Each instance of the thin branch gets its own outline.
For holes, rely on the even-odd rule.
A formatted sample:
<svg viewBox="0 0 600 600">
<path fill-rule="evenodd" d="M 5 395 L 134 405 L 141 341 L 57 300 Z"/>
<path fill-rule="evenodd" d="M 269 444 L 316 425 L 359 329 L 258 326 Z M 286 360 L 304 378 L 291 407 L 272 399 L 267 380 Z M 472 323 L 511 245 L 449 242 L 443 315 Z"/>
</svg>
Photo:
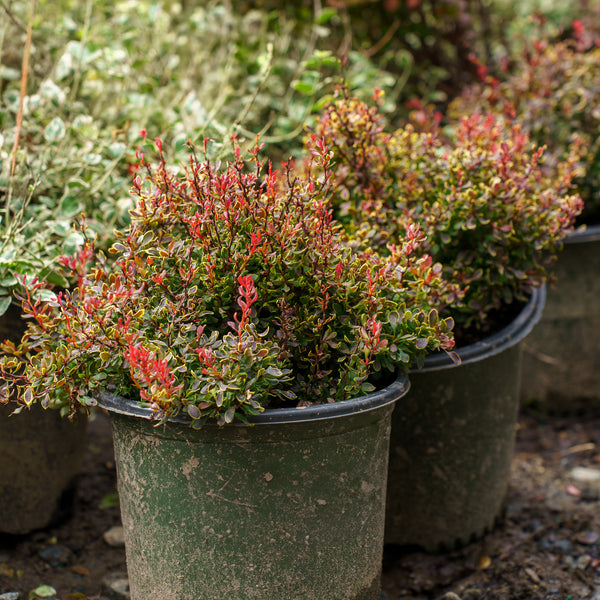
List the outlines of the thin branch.
<svg viewBox="0 0 600 600">
<path fill-rule="evenodd" d="M 399 28 L 401 24 L 399 19 L 395 19 L 384 35 L 379 39 L 377 43 L 370 48 L 364 51 L 364 54 L 368 57 L 372 57 L 380 51 L 393 37 Z"/>
<path fill-rule="evenodd" d="M 19 30 L 25 33 L 27 32 L 27 28 L 21 24 L 18 20 L 14 15 L 10 9 L 3 0 L 0 0 L 0 7 L 3 9 L 10 20 Z"/>
<path fill-rule="evenodd" d="M 27 37 L 23 55 L 21 81 L 19 104 L 16 118 L 15 139 L 11 154 L 11 166 L 10 170 L 11 178 L 14 174 L 18 146 L 22 126 L 24 101 L 26 92 L 30 55 L 32 36 L 34 15 L 35 11 L 36 0 L 31 0 L 28 18 L 27 33 Z"/>
</svg>

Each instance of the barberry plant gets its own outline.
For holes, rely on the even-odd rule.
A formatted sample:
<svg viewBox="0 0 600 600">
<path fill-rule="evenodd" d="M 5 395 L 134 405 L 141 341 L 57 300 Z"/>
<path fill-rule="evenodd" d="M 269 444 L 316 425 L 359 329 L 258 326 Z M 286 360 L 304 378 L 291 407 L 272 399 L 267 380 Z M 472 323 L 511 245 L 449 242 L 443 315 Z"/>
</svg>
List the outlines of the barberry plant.
<svg viewBox="0 0 600 600">
<path fill-rule="evenodd" d="M 184 173 L 169 169 L 159 139 L 155 164 L 140 156 L 141 166 L 132 186 L 137 199 L 129 228 L 113 243 L 111 261 L 88 242 L 76 256 L 61 259 L 64 270 L 78 280 L 78 286 L 45 302 L 34 299 L 35 283 L 27 286 L 22 308 L 32 321 L 20 345 L 5 342 L 0 367 L 6 381 L 2 397 L 16 396 L 23 406 L 36 402 L 68 412 L 95 403 L 95 394 L 107 389 L 151 407 L 158 420 L 186 413 L 196 426 L 208 419 L 222 424 L 247 419 L 271 406 L 339 401 L 372 391 L 400 366 L 405 370 L 435 349 L 452 351 L 452 320 L 440 318 L 435 308 L 436 289 L 443 285 L 440 268 L 419 250 L 425 239 L 415 226 L 387 258 L 367 249 L 354 250 L 344 243 L 341 229 L 331 216 L 332 181 L 331 152 L 317 139 L 312 154 L 313 168 L 295 171 L 290 163 L 277 170 L 260 158 L 258 144 L 247 157 L 238 149 L 233 160 L 224 166 L 212 165 L 205 152 L 202 160 L 193 152 Z"/>
<path fill-rule="evenodd" d="M 418 132 L 410 125 L 395 131 L 386 131 L 378 110 L 380 95 L 369 105 L 349 96 L 342 88 L 337 99 L 326 108 L 313 137 L 307 138 L 307 148 L 312 149 L 314 140 L 323 139 L 333 152 L 336 179 L 333 200 L 334 212 L 358 247 L 371 247 L 382 254 L 404 236 L 407 228 L 416 224 L 425 237 L 418 250 L 442 265 L 445 279 L 459 287 L 448 297 L 447 308 L 462 327 L 487 330 L 490 315 L 507 303 L 525 300 L 532 289 L 545 281 L 562 241 L 583 206 L 580 197 L 570 191 L 577 168 L 574 156 L 561 161 L 550 177 L 544 173 L 544 150 L 531 143 L 528 136 L 517 123 L 508 126 L 491 114 L 477 114 L 461 120 L 453 133 L 443 136 L 439 127 L 433 126 L 426 132 Z"/>
<path fill-rule="evenodd" d="M 559 41 L 539 40 L 517 57 L 511 69 L 500 76 L 492 76 L 482 65 L 481 82 L 466 89 L 450 106 L 449 113 L 455 117 L 464 113 L 490 111 L 511 123 L 519 123 L 535 143 L 546 148 L 546 169 L 551 170 L 577 152 L 579 169 L 575 181 L 577 188 L 585 203 L 581 221 L 591 223 L 600 223 L 600 110 L 598 106 L 598 97 L 600 93 L 600 49 L 598 40 L 576 20 L 573 24 L 574 37 Z"/>
</svg>

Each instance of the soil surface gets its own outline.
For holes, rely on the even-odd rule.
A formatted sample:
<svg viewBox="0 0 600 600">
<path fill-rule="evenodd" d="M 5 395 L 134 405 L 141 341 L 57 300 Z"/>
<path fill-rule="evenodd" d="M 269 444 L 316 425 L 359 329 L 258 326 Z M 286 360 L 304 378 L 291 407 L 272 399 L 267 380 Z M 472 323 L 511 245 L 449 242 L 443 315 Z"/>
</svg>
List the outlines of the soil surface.
<svg viewBox="0 0 600 600">
<path fill-rule="evenodd" d="M 384 557 L 383 589 L 389 600 L 462 600 L 521 599 L 600 600 L 600 417 L 557 418 L 523 414 L 520 419 L 514 462 L 505 518 L 499 527 L 480 541 L 448 554 L 432 555 L 387 548 Z M 77 499 L 71 519 L 48 530 L 22 537 L 0 538 L 0 600 L 27 600 L 33 598 L 48 598 L 52 600 L 102 600 L 128 598 L 124 585 L 125 553 L 118 536 L 119 510 L 115 502 L 116 480 L 108 418 L 100 414 L 89 424 L 88 443 Z"/>
</svg>

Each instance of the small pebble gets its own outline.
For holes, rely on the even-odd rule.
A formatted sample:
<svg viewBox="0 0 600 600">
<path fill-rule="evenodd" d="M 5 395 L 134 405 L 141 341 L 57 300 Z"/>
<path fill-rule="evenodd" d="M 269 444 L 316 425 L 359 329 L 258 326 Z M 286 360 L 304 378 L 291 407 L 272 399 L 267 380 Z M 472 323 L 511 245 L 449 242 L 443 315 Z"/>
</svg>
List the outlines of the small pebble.
<svg viewBox="0 0 600 600">
<path fill-rule="evenodd" d="M 566 556 L 565 561 L 570 568 L 574 569 L 585 570 L 592 560 L 590 556 L 586 554 L 584 554 L 575 559 L 571 556 Z"/>
<path fill-rule="evenodd" d="M 44 559 L 50 566 L 55 567 L 64 566 L 70 564 L 71 552 L 67 547 L 60 545 L 54 545 L 39 551 L 40 557 Z"/>
<path fill-rule="evenodd" d="M 575 467 L 570 471 L 569 475 L 577 481 L 588 483 L 596 483 L 600 484 L 600 470 L 592 468 L 584 467 Z"/>
<path fill-rule="evenodd" d="M 465 590 L 464 590 L 462 598 L 462 600 L 480 600 L 483 598 L 483 594 L 481 590 L 477 588 L 469 588 Z"/>
<path fill-rule="evenodd" d="M 104 592 L 112 599 L 117 600 L 129 600 L 130 598 L 129 585 L 127 573 L 120 572 L 116 572 L 107 576 L 103 581 Z"/>
<path fill-rule="evenodd" d="M 0 595 L 0 600 L 19 600 L 20 596 L 20 592 L 9 592 L 1 594 Z"/>
<path fill-rule="evenodd" d="M 103 534 L 103 539 L 109 546 L 114 547 L 119 547 L 124 546 L 124 535 L 122 526 L 115 526 L 108 530 Z"/>
<path fill-rule="evenodd" d="M 575 541 L 581 544 L 587 545 L 591 545 L 595 544 L 598 540 L 600 536 L 596 531 L 590 530 L 586 530 L 579 533 L 575 536 Z"/>
<path fill-rule="evenodd" d="M 585 570 L 590 563 L 592 559 L 590 555 L 585 554 L 580 556 L 577 560 L 575 564 L 576 568 L 580 569 L 581 570 Z"/>
</svg>

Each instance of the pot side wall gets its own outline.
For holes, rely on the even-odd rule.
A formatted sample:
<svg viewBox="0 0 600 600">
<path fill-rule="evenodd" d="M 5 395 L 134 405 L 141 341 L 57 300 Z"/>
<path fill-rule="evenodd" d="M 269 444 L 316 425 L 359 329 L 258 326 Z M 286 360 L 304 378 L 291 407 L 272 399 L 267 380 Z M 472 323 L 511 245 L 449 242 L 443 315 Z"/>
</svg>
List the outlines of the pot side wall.
<svg viewBox="0 0 600 600">
<path fill-rule="evenodd" d="M 58 411 L 44 410 L 37 405 L 17 415 L 10 416 L 17 405 L 0 405 L 0 532 L 10 534 L 24 534 L 47 527 L 71 512 L 79 474 L 85 449 L 85 434 L 87 419 L 84 415 L 79 415 L 76 424 L 60 417 Z M 14 302 L 0 319 L 0 339 L 9 339 L 18 344 L 26 327 L 26 321 L 22 319 L 20 309 Z"/>
<path fill-rule="evenodd" d="M 198 431 L 173 423 L 153 429 L 152 422 L 112 413 L 115 449 L 131 594 L 131 600 L 268 600 L 379 600 L 391 404 L 365 413 L 314 423 L 225 427 L 207 426 Z"/>
<path fill-rule="evenodd" d="M 449 550 L 473 541 L 492 529 L 502 512 L 507 491 L 513 454 L 519 402 L 519 376 L 521 343 L 482 361 L 461 365 L 453 369 L 411 372 L 411 391 L 397 403 L 392 419 L 392 427 L 385 540 L 389 543 L 409 546 L 415 545 L 429 551 Z"/>
<path fill-rule="evenodd" d="M 556 282 L 548 287 L 547 302 L 542 319 L 524 344 L 523 372 L 521 396 L 524 403 L 535 402 L 538 407 L 550 413 L 561 414 L 573 414 L 579 411 L 589 411 L 590 406 L 598 408 L 600 400 L 600 225 L 588 230 L 585 235 L 575 234 L 570 242 L 566 244 L 555 267 Z"/>
<path fill-rule="evenodd" d="M 11 534 L 26 534 L 46 527 L 65 516 L 71 511 L 85 446 L 86 417 L 80 414 L 75 424 L 60 417 L 58 411 L 45 410 L 38 406 L 15 416 L 9 416 L 16 406 L 0 406 L 0 532 Z"/>
</svg>

